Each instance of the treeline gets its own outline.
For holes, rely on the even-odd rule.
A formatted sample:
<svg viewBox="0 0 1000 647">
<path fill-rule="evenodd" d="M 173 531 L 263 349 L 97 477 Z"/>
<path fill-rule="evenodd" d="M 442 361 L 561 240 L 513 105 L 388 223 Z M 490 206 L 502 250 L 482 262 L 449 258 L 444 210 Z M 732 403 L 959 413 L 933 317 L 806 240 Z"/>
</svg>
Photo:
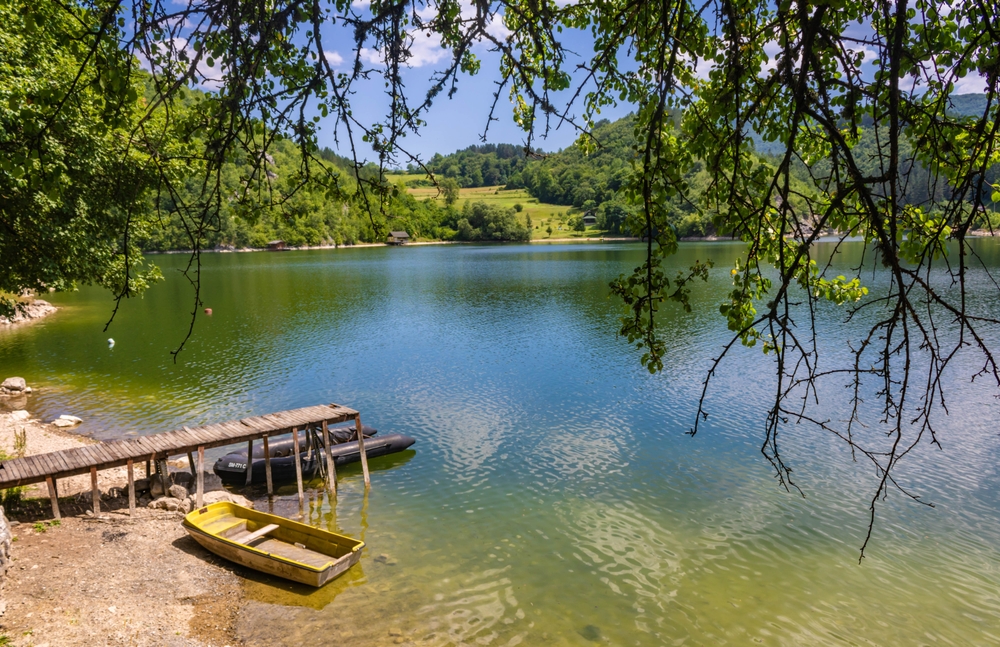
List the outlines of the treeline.
<svg viewBox="0 0 1000 647">
<path fill-rule="evenodd" d="M 471 146 L 447 155 L 437 153 L 425 164 L 440 182 L 444 178 L 454 179 L 460 188 L 506 185 L 525 165 L 526 159 L 523 147 L 511 144 L 486 144 Z M 428 186 L 432 184 L 430 180 L 419 179 L 409 182 L 410 186 Z M 408 173 L 419 173 L 420 169 L 411 164 L 407 168 Z"/>
<path fill-rule="evenodd" d="M 216 180 L 222 187 L 218 194 L 228 198 L 211 205 L 214 216 L 208 228 L 200 228 L 199 198 L 202 193 L 204 177 L 192 169 L 178 171 L 181 180 L 169 191 L 161 190 L 151 198 L 148 207 L 158 225 L 144 229 L 138 241 L 143 251 L 191 250 L 197 237 L 202 248 L 262 248 L 275 239 L 293 246 L 348 245 L 383 241 L 387 231 L 405 230 L 413 238 L 480 241 L 510 241 L 530 239 L 530 231 L 518 223 L 513 209 L 506 210 L 479 204 L 441 207 L 434 199 L 418 200 L 404 190 L 392 192 L 384 208 L 379 208 L 373 194 L 366 202 L 360 195 L 352 161 L 327 148 L 307 152 L 310 158 L 307 173 L 303 151 L 292 140 L 276 139 L 258 160 L 244 154 L 226 162 Z M 174 107 L 176 111 L 198 110 L 201 91 L 187 91 Z M 381 177 L 375 164 L 359 170 L 363 183 L 389 183 L 391 177 Z M 514 160 L 513 146 L 483 147 L 480 154 Z"/>
</svg>

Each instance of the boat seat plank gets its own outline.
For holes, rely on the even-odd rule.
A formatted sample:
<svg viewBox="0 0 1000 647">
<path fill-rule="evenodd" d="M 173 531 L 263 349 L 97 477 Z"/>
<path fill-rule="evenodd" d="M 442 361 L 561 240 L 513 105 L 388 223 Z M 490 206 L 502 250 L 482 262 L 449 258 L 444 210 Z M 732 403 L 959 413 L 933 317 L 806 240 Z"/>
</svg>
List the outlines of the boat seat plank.
<svg viewBox="0 0 1000 647">
<path fill-rule="evenodd" d="M 235 542 L 243 544 L 248 544 L 254 540 L 264 536 L 279 528 L 279 524 L 269 524 L 253 532 L 252 532 L 245 536 L 233 539 Z"/>
<path fill-rule="evenodd" d="M 272 555 L 288 559 L 317 568 L 322 568 L 327 564 L 336 560 L 336 558 L 280 540 L 270 538 L 255 545 L 254 548 L 268 553 Z"/>
</svg>

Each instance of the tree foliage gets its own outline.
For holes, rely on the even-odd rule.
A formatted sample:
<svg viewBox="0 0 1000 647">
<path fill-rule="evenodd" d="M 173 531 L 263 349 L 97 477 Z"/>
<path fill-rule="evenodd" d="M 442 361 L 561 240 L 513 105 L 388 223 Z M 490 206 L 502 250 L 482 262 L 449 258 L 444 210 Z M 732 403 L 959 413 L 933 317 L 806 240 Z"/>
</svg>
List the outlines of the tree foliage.
<svg viewBox="0 0 1000 647">
<path fill-rule="evenodd" d="M 465 5 L 455 0 L 374 0 L 369 4 L 337 0 L 280 0 L 264 3 L 207 0 L 195 3 L 89 0 L 70 5 L 43 0 L 8 17 L 31 28 L 23 14 L 48 16 L 67 25 L 83 83 L 67 80 L 42 105 L 22 150 L 48 151 L 37 143 L 58 138 L 61 118 L 89 105 L 100 123 L 131 127 L 121 141 L 94 131 L 85 138 L 117 153 L 107 177 L 125 178 L 135 170 L 154 173 L 159 190 L 168 192 L 196 251 L 215 227 L 223 202 L 248 211 L 270 198 L 264 154 L 283 138 L 297 143 L 301 163 L 281 201 L 310 180 L 321 184 L 330 199 L 356 202 L 379 228 L 399 190 L 384 180 L 384 169 L 407 164 L 430 170 L 404 147 L 404 136 L 419 131 L 434 100 L 457 91 L 461 74 L 482 71 L 473 46 L 485 42 L 499 56 L 495 101 L 486 124 L 509 97 L 530 157 L 537 136 L 558 125 L 578 129 L 582 153 L 598 152 L 601 143 L 592 136 L 603 108 L 620 103 L 634 107 L 633 154 L 618 193 L 623 228 L 644 234 L 646 258 L 639 268 L 611 285 L 625 307 L 620 333 L 643 349 L 646 368 L 658 372 L 665 360 L 658 313 L 667 300 L 688 308 L 691 281 L 707 275 L 707 263 L 668 278 L 662 261 L 678 248 L 670 210 L 680 201 L 709 216 L 716 230 L 746 242 L 746 257 L 731 270 L 733 289 L 720 309 L 734 337 L 708 372 L 705 389 L 732 345 L 758 346 L 775 361 L 775 385 L 761 447 L 785 487 L 795 487 L 778 441 L 784 425 L 808 421 L 844 440 L 878 475 L 870 513 L 891 488 L 908 492 L 895 476 L 899 462 L 920 442 L 937 441 L 933 415 L 944 398 L 942 377 L 960 348 L 970 347 L 982 356 L 981 375 L 1000 385 L 989 335 L 1000 321 L 967 310 L 966 277 L 976 259 L 966 237 L 983 215 L 968 207 L 990 192 L 988 172 L 997 162 L 997 93 L 1000 74 L 1000 17 L 988 2 L 923 0 L 826 2 L 743 0 L 632 2 L 624 0 L 502 0 Z M 832 276 L 814 255 L 816 239 L 828 229 L 864 239 L 889 286 L 873 298 L 860 276 Z M 845 307 L 847 319 L 861 307 L 879 312 L 872 326 L 853 330 L 855 360 L 851 365 L 824 367 L 811 314 L 821 300 Z M 315 133 L 319 124 L 335 129 L 350 150 L 361 139 L 376 152 L 377 170 L 368 174 L 356 153 L 347 175 L 318 163 Z M 412 95 L 403 81 L 417 32 L 432 34 L 450 53 L 432 75 L 427 93 Z M 810 402 L 829 379 L 853 385 L 844 424 L 813 416 Z M 352 111 L 351 94 L 376 78 L 386 91 L 387 114 L 368 122 Z M 859 433 L 861 384 L 879 383 L 881 436 Z M 963 83 L 980 79 L 986 90 L 981 113 L 957 115 L 952 98 Z M 140 60 L 151 70 L 154 91 L 144 116 L 134 119 L 132 88 Z M 170 109 L 184 86 L 209 82 L 214 89 L 186 119 Z M 334 68 L 327 26 L 345 26 L 350 53 L 344 72 Z M 917 165 L 927 170 L 927 196 L 907 201 L 908 172 Z M 234 197 L 222 178 L 227 161 L 245 159 L 240 191 Z M 124 211 L 102 210 L 101 219 L 124 241 L 131 225 Z M 23 156 L 3 173 L 4 190 L 25 176 L 35 157 Z M 562 39 L 566 31 L 590 34 L 593 53 L 577 54 Z M 155 124 L 173 145 L 139 147 Z M 778 154 L 770 164 L 759 160 L 754 137 Z M 693 192 L 690 173 L 701 163 L 707 184 Z M 185 198 L 177 185 L 190 177 L 201 178 Z M 29 115 L 5 118 L 4 129 L 33 120 Z M 123 163 L 139 149 L 151 165 Z M 190 270 L 197 306 L 198 254 Z M 699 406 L 693 434 L 706 414 Z M 8 101 L 6 111 L 26 109 Z"/>
</svg>

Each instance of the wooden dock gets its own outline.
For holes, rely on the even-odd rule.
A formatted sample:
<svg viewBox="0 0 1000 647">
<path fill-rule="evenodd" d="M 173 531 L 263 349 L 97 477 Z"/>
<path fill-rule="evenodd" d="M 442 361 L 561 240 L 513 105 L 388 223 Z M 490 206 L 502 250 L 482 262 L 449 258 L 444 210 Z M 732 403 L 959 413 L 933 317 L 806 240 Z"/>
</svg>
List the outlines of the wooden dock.
<svg viewBox="0 0 1000 647">
<path fill-rule="evenodd" d="M 268 493 L 273 493 L 268 445 L 268 438 L 292 433 L 297 456 L 299 431 L 321 426 L 326 452 L 328 484 L 332 495 L 336 487 L 335 469 L 327 433 L 328 425 L 353 421 L 361 454 L 365 485 L 370 486 L 370 480 L 359 412 L 337 404 L 308 407 L 202 426 L 99 443 L 87 446 L 7 460 L 0 463 L 0 489 L 46 482 L 55 518 L 60 516 L 58 505 L 58 479 L 90 473 L 95 514 L 99 513 L 98 471 L 127 465 L 130 513 L 135 510 L 134 463 L 145 461 L 148 477 L 150 464 L 178 455 L 187 455 L 197 480 L 196 504 L 202 506 L 204 487 L 204 450 L 212 448 L 246 442 L 248 451 L 247 482 L 250 483 L 253 441 L 263 439 Z M 298 492 L 300 504 L 304 501 L 301 467 L 298 471 Z M 196 472 L 193 453 L 198 455 Z"/>
</svg>

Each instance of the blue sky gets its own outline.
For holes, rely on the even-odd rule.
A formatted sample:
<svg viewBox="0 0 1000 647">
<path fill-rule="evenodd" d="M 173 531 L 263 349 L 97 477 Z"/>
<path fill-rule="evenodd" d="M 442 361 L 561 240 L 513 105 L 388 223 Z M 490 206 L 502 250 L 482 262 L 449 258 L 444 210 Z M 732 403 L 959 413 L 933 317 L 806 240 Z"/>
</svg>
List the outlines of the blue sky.
<svg viewBox="0 0 1000 647">
<path fill-rule="evenodd" d="M 483 143 L 482 138 L 498 80 L 499 54 L 489 51 L 490 43 L 481 43 L 473 50 L 482 63 L 480 72 L 476 75 L 460 74 L 457 93 L 450 99 L 444 92 L 437 96 L 430 110 L 425 116 L 426 125 L 418 137 L 410 133 L 401 143 L 402 147 L 424 159 L 428 159 L 435 153 L 447 154 L 471 145 Z M 450 63 L 450 53 L 442 48 L 436 38 L 417 34 L 411 48 L 411 65 L 403 76 L 412 105 L 423 101 L 432 74 Z M 374 77 L 369 81 L 359 81 L 355 87 L 356 94 L 351 98 L 354 115 L 364 123 L 371 123 L 387 113 L 388 102 L 382 78 Z M 506 87 L 502 92 L 495 114 L 497 121 L 490 123 L 486 141 L 491 143 L 525 144 L 526 136 L 513 120 L 512 107 Z M 347 72 L 353 63 L 355 45 L 352 32 L 338 26 L 329 28 L 324 34 L 324 46 L 329 58 L 342 60 L 340 68 Z M 568 124 L 563 124 L 543 138 L 539 129 L 533 142 L 533 148 L 548 151 L 560 150 L 573 143 L 579 134 Z M 566 46 L 582 55 L 590 55 L 592 39 L 589 33 L 578 31 L 564 31 Z M 321 122 L 320 144 L 336 149 L 333 130 L 333 115 Z M 634 109 L 628 104 L 602 111 L 602 117 L 615 119 L 626 115 Z M 361 59 L 373 68 L 380 68 L 378 52 L 362 49 Z M 498 19 L 488 29 L 501 38 L 508 32 Z M 355 0 L 352 7 L 359 12 L 366 12 L 367 2 Z M 581 116 L 582 104 L 570 111 L 570 115 Z M 349 154 L 342 137 L 340 154 Z M 570 98 L 571 92 L 563 92 L 563 103 Z M 363 151 L 359 148 L 359 155 L 372 153 L 367 148 Z"/>
</svg>

